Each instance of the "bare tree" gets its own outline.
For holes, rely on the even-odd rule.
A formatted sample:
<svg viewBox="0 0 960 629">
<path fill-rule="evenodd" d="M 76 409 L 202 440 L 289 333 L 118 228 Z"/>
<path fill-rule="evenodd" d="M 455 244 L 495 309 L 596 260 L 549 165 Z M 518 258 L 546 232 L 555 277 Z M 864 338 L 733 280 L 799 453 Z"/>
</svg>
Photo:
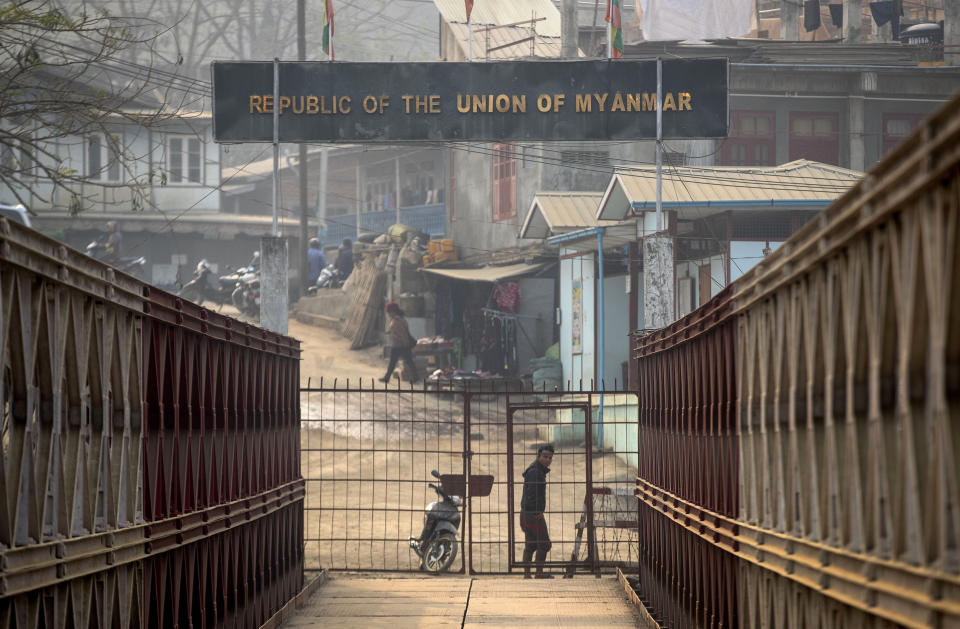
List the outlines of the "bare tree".
<svg viewBox="0 0 960 629">
<path fill-rule="evenodd" d="M 20 202 L 30 207 L 29 199 L 37 199 L 51 204 L 56 192 L 67 192 L 71 212 L 83 209 L 83 184 L 91 183 L 100 188 L 119 187 L 132 189 L 132 209 L 142 208 L 147 200 L 144 191 L 154 177 L 163 178 L 162 171 L 135 172 L 136 159 L 112 131 L 120 124 L 151 125 L 181 114 L 181 109 L 204 95 L 203 86 L 151 66 L 125 61 L 123 52 L 133 49 L 150 51 L 157 37 L 156 24 L 142 19 L 117 18 L 106 12 L 81 10 L 69 13 L 45 0 L 16 0 L 0 6 L 0 183 Z M 96 167 L 80 173 L 59 149 L 68 138 L 89 137 L 94 134 L 106 158 L 102 168 L 118 168 L 117 177 L 99 177 Z"/>
<path fill-rule="evenodd" d="M 87 0 L 116 14 L 147 16 L 168 28 L 157 40 L 157 51 L 168 64 L 181 63 L 185 72 L 197 78 L 208 79 L 210 61 L 220 59 L 247 60 L 296 59 L 296 13 L 293 0 L 270 2 L 256 0 Z M 437 11 L 430 0 L 333 0 L 336 12 L 337 38 L 335 43 L 338 59 L 356 61 L 429 59 L 437 56 Z M 323 7 L 319 0 L 308 0 L 306 14 L 308 59 L 322 59 L 320 40 Z"/>
</svg>

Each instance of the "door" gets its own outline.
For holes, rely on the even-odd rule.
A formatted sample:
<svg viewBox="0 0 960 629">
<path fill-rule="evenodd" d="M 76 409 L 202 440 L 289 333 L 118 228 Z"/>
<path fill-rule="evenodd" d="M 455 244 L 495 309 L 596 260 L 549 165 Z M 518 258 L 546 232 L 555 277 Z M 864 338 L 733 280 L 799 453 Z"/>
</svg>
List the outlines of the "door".
<svg viewBox="0 0 960 629">
<path fill-rule="evenodd" d="M 545 564 L 547 571 L 562 570 L 570 576 L 576 569 L 599 570 L 594 528 L 592 468 L 593 430 L 590 399 L 585 402 L 559 401 L 536 401 L 508 403 L 507 409 L 508 479 L 507 488 L 509 560 L 508 572 L 523 571 L 522 558 L 525 536 L 520 527 L 520 503 L 524 483 L 523 472 L 536 459 L 539 446 L 550 442 L 556 451 L 547 478 L 547 505 L 544 518 L 552 545 Z"/>
</svg>

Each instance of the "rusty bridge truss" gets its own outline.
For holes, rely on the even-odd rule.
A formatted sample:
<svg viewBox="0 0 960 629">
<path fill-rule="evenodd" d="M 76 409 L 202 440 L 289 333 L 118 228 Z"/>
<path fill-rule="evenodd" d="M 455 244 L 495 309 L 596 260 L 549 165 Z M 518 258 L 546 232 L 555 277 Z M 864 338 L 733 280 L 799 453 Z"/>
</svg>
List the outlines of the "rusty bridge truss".
<svg viewBox="0 0 960 629">
<path fill-rule="evenodd" d="M 671 627 L 769 627 L 960 626 L 960 421 L 957 416 L 960 380 L 960 100 L 954 100 L 821 215 L 707 305 L 664 330 L 636 336 L 635 362 L 640 384 L 640 459 L 636 493 L 641 503 L 639 592 L 655 619 Z"/>
<path fill-rule="evenodd" d="M 299 343 L 228 318 L 152 288 L 15 223 L 0 218 L 0 409 L 2 413 L 2 459 L 0 470 L 0 624 L 4 627 L 258 627 L 301 590 L 303 579 L 303 484 L 299 468 Z"/>
<path fill-rule="evenodd" d="M 452 569 L 479 575 L 522 571 L 523 534 L 519 528 L 519 506 L 524 470 L 535 458 L 538 444 L 553 443 L 557 449 L 548 479 L 546 518 L 553 544 L 547 565 L 555 571 L 597 571 L 617 565 L 637 567 L 637 499 L 633 496 L 637 456 L 637 395 L 615 391 L 586 391 L 571 393 L 485 391 L 480 384 L 456 390 L 400 389 L 379 384 L 338 382 L 302 389 L 303 473 L 306 483 L 306 564 L 308 568 L 377 571 L 418 571 L 418 558 L 408 545 L 408 537 L 421 535 L 424 506 L 438 498 L 428 485 L 432 468 L 444 475 L 444 487 L 465 498 L 460 535 L 461 549 Z"/>
</svg>

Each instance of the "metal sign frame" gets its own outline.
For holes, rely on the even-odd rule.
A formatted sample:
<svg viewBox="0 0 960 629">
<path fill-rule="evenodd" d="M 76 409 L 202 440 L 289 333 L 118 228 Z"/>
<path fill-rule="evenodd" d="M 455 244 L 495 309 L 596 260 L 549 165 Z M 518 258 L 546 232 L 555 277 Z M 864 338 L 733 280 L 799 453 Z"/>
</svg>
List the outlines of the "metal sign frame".
<svg viewBox="0 0 960 629">
<path fill-rule="evenodd" d="M 216 62 L 212 63 L 214 140 L 218 142 L 275 142 L 371 143 L 473 141 L 592 141 L 657 140 L 658 60 L 583 60 L 525 60 L 477 63 L 447 62 L 402 63 L 343 62 Z M 667 139 L 724 138 L 728 132 L 729 63 L 727 59 L 663 59 L 662 137 Z M 274 117 L 278 124 L 275 137 Z"/>
</svg>

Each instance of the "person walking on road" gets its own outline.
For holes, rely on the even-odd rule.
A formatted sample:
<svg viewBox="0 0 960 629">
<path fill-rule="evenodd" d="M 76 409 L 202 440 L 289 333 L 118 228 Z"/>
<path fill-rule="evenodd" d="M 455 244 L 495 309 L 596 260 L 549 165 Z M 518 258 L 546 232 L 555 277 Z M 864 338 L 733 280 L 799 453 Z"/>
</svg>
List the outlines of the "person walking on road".
<svg viewBox="0 0 960 629">
<path fill-rule="evenodd" d="M 389 381 L 397 364 L 398 360 L 402 358 L 411 371 L 412 381 L 416 382 L 419 378 L 412 353 L 412 348 L 416 343 L 409 331 L 408 325 L 403 312 L 395 302 L 389 302 L 386 306 L 386 312 L 389 318 L 388 331 L 390 336 L 391 346 L 390 357 L 386 375 L 379 380 L 385 383 Z"/>
<path fill-rule="evenodd" d="M 546 479 L 554 454 L 554 447 L 551 443 L 539 446 L 536 460 L 530 464 L 523 474 L 524 481 L 521 501 L 520 526 L 525 535 L 525 545 L 523 554 L 524 578 L 531 578 L 531 563 L 535 552 L 536 578 L 553 578 L 553 575 L 543 573 L 546 556 L 552 546 L 549 536 L 544 514 L 546 506 Z"/>
</svg>

